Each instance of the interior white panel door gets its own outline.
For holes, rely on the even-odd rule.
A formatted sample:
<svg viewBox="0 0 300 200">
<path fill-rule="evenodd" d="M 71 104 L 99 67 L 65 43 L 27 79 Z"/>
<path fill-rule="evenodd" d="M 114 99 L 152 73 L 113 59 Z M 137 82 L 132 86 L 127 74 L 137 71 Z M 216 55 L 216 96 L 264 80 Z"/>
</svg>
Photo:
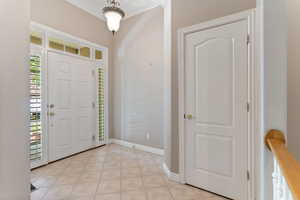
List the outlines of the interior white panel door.
<svg viewBox="0 0 300 200">
<path fill-rule="evenodd" d="M 94 96 L 93 93 L 93 65 L 91 61 L 83 60 L 70 56 L 49 52 L 48 55 L 48 69 L 49 107 L 49 155 L 49 161 L 53 161 L 87 149 L 92 146 L 93 142 L 94 127 L 92 121 L 92 116 L 93 110 L 92 105 Z"/>
<path fill-rule="evenodd" d="M 246 20 L 211 28 L 185 35 L 185 112 L 194 116 L 189 120 L 185 120 L 185 163 L 186 169 L 185 173 L 187 183 L 236 200 L 243 200 L 247 199 L 247 147 L 247 126 L 248 114 L 247 110 L 248 92 L 248 77 L 247 73 L 248 69 L 248 54 L 247 45 L 248 23 Z"/>
</svg>

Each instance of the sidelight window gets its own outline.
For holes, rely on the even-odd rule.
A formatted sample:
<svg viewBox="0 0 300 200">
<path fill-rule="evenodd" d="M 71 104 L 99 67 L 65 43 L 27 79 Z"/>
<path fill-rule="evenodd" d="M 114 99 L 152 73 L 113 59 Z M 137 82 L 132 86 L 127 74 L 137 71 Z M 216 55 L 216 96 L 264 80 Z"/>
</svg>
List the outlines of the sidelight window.
<svg viewBox="0 0 300 200">
<path fill-rule="evenodd" d="M 41 115 L 42 111 L 41 92 L 41 56 L 37 55 L 31 55 L 30 58 L 30 159 L 33 163 L 33 161 L 37 161 L 42 159 L 42 124 Z"/>
<path fill-rule="evenodd" d="M 99 141 L 104 141 L 105 139 L 105 110 L 104 103 L 105 105 L 104 92 L 104 69 L 102 68 L 98 68 L 98 105 L 99 108 L 98 113 L 99 111 L 98 116 L 99 137 Z"/>
</svg>

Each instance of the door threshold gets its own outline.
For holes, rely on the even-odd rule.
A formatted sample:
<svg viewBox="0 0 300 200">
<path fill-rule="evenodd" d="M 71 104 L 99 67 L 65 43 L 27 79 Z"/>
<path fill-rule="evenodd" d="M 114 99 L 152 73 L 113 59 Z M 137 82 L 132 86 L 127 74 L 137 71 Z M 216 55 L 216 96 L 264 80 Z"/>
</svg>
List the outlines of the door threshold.
<svg viewBox="0 0 300 200">
<path fill-rule="evenodd" d="M 213 194 L 226 199 L 229 200 L 234 200 L 227 197 L 221 195 L 207 190 L 197 187 L 193 185 L 187 184 L 188 183 L 184 184 L 187 185 L 196 189 L 199 189 L 206 192 Z"/>
<path fill-rule="evenodd" d="M 59 161 L 72 157 L 79 154 L 93 150 L 99 148 L 103 147 L 107 144 L 104 144 L 99 146 L 93 147 L 92 148 L 76 153 L 72 154 L 63 158 L 53 161 L 49 162 L 46 164 L 36 167 L 31 169 L 31 171 L 41 168 L 50 164 L 52 164 Z"/>
</svg>

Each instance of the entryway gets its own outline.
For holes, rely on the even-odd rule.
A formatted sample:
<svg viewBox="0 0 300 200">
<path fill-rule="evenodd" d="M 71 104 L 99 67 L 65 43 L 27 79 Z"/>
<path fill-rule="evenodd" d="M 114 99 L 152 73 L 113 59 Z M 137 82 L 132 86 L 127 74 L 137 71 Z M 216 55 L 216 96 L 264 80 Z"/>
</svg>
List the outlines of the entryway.
<svg viewBox="0 0 300 200">
<path fill-rule="evenodd" d="M 180 58 L 181 74 L 180 79 L 182 97 L 180 101 L 181 141 L 182 164 L 181 169 L 184 176 L 184 182 L 229 198 L 237 200 L 247 200 L 249 195 L 250 157 L 251 144 L 249 135 L 250 97 L 250 76 L 251 50 L 250 46 L 251 24 L 251 11 L 234 15 L 209 22 L 184 29 L 180 31 Z"/>
<path fill-rule="evenodd" d="M 107 50 L 106 48 L 80 39 L 39 24 L 32 24 L 30 63 L 30 152 L 31 168 L 35 168 L 89 149 L 103 145 L 107 143 L 108 135 L 108 119 L 107 115 L 108 110 L 107 91 L 108 86 L 107 65 Z"/>
</svg>

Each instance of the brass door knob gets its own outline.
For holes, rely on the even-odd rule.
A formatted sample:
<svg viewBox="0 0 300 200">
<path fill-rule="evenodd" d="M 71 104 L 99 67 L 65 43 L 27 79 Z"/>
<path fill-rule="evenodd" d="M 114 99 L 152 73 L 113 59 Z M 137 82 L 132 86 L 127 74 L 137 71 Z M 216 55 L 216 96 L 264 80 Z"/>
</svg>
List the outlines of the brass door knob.
<svg viewBox="0 0 300 200">
<path fill-rule="evenodd" d="M 188 120 L 192 120 L 193 119 L 193 115 L 191 114 L 185 114 L 184 118 Z"/>
<path fill-rule="evenodd" d="M 53 112 L 49 112 L 49 116 L 54 116 L 56 114 Z"/>
</svg>

